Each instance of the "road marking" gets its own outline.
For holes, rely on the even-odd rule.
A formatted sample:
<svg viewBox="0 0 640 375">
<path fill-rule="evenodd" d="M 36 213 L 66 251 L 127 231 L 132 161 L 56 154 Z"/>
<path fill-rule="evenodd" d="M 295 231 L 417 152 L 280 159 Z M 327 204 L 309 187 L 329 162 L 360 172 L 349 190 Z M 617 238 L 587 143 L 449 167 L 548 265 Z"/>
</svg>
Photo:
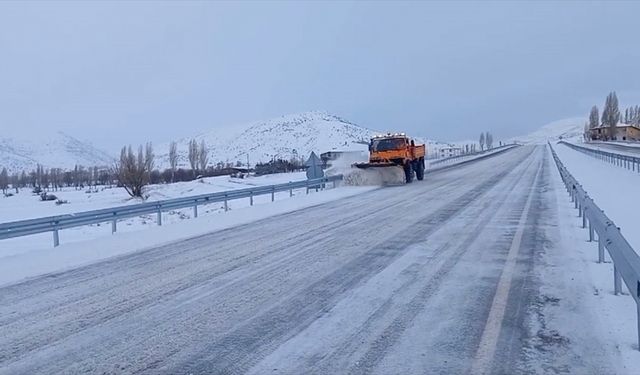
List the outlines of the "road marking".
<svg viewBox="0 0 640 375">
<path fill-rule="evenodd" d="M 495 354 L 502 323 L 504 317 L 512 279 L 516 264 L 517 258 L 523 235 L 526 221 L 530 208 L 535 187 L 542 167 L 541 163 L 536 173 L 531 191 L 519 220 L 517 229 L 511 244 L 504 267 L 502 271 L 490 311 L 471 369 L 471 374 L 486 374 L 490 372 L 493 358 Z"/>
</svg>

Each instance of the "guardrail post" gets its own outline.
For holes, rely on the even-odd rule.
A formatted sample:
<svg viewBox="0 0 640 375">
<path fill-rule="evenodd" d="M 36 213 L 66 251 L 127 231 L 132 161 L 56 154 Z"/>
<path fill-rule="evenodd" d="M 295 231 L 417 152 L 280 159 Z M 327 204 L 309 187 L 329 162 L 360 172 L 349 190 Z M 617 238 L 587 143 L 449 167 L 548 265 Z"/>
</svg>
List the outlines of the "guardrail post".
<svg viewBox="0 0 640 375">
<path fill-rule="evenodd" d="M 250 206 L 253 206 L 254 202 L 253 195 L 253 191 L 251 191 L 250 194 Z"/>
<path fill-rule="evenodd" d="M 162 212 L 160 208 L 158 208 L 157 215 L 157 225 L 160 226 L 162 225 Z"/>
<path fill-rule="evenodd" d="M 289 191 L 289 197 L 292 197 L 293 195 L 293 190 L 290 186 Z M 291 182 L 289 182 L 289 185 L 291 185 Z"/>
<path fill-rule="evenodd" d="M 581 202 L 578 202 L 578 217 L 583 217 L 582 212 L 582 206 Z M 584 224 L 583 227 L 584 229 Z"/>
<path fill-rule="evenodd" d="M 114 217 L 111 224 L 112 234 L 116 233 L 117 229 L 117 221 Z"/>
<path fill-rule="evenodd" d="M 638 338 L 638 349 L 640 352 L 640 303 L 636 303 L 637 309 L 637 320 Z M 640 293 L 640 285 L 638 285 L 638 293 Z"/>
<path fill-rule="evenodd" d="M 53 246 L 55 247 L 59 246 L 59 231 L 58 229 L 54 229 L 53 232 Z"/>
<path fill-rule="evenodd" d="M 194 204 L 193 208 L 194 218 L 197 218 L 198 216 L 198 208 L 197 204 Z"/>
<path fill-rule="evenodd" d="M 224 205 L 225 212 L 229 211 L 228 210 L 228 199 L 227 194 L 225 194 Z"/>
<path fill-rule="evenodd" d="M 271 197 L 271 201 L 274 202 L 275 200 L 275 187 L 272 186 Z"/>
<path fill-rule="evenodd" d="M 593 225 L 590 219 L 589 221 L 589 242 L 593 242 L 594 238 L 594 230 Z"/>
<path fill-rule="evenodd" d="M 604 243 L 601 235 L 598 232 L 598 263 L 604 263 L 605 261 Z"/>
<path fill-rule="evenodd" d="M 614 294 L 616 295 L 620 295 L 621 293 L 621 276 L 614 262 Z"/>
<path fill-rule="evenodd" d="M 582 215 L 582 228 L 586 228 L 586 224 L 587 218 L 586 220 L 586 215 L 584 207 L 581 207 Z"/>
</svg>

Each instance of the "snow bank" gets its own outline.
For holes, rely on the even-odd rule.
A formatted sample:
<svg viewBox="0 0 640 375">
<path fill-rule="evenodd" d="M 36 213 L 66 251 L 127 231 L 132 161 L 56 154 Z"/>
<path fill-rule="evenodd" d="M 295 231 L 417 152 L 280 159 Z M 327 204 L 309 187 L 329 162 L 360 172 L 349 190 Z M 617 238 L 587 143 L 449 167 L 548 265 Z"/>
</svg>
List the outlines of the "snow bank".
<svg viewBox="0 0 640 375">
<path fill-rule="evenodd" d="M 640 248 L 640 232 L 634 230 L 637 224 L 640 211 L 640 201 L 636 197 L 637 192 L 640 185 L 640 173 L 622 168 L 582 153 L 560 144 L 553 147 L 563 163 L 570 172 L 579 182 L 595 202 L 616 225 L 621 228 L 622 233 L 636 251 Z"/>
<path fill-rule="evenodd" d="M 574 343 L 589 339 L 596 336 L 603 344 L 598 354 L 608 353 L 620 374 L 636 374 L 640 368 L 640 355 L 638 351 L 635 302 L 629 295 L 615 296 L 613 292 L 613 264 L 609 261 L 601 264 L 597 263 L 598 242 L 587 242 L 588 231 L 580 228 L 581 221 L 567 194 L 554 163 L 552 184 L 556 194 L 556 202 L 559 212 L 557 225 L 560 231 L 560 252 L 545 252 L 544 259 L 546 266 L 539 269 L 540 278 L 544 283 L 540 291 L 545 295 L 560 297 L 559 305 L 543 311 L 548 317 L 554 319 L 559 329 L 570 332 Z M 600 207 L 608 205 L 607 214 L 614 220 L 624 220 L 634 215 L 623 215 L 615 208 L 625 201 L 621 195 L 608 193 L 603 195 L 606 184 L 613 185 L 617 182 L 608 178 L 616 178 L 618 182 L 632 180 L 630 176 L 610 175 L 606 169 L 616 169 L 598 161 L 562 145 L 554 145 L 554 149 L 565 165 L 576 178 L 590 193 Z M 629 240 L 630 231 L 626 231 L 625 235 Z M 603 178 L 598 177 L 598 173 L 604 173 Z M 631 207 L 629 212 L 638 212 Z"/>
</svg>

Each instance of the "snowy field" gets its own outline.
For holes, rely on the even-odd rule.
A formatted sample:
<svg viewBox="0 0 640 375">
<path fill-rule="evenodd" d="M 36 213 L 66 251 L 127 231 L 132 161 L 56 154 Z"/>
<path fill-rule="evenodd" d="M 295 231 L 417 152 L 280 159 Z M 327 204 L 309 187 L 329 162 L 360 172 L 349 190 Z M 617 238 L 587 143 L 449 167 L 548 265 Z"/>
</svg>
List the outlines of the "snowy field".
<svg viewBox="0 0 640 375">
<path fill-rule="evenodd" d="M 131 198 L 123 188 L 98 186 L 97 188 L 85 188 L 79 191 L 72 188 L 64 188 L 63 190 L 50 192 L 62 200 L 67 200 L 69 204 L 56 205 L 54 201 L 41 201 L 38 195 L 32 194 L 30 189 L 22 189 L 19 194 L 5 198 L 0 196 L 0 222 L 15 221 L 40 217 L 74 213 L 111 207 L 142 203 L 142 200 Z M 168 184 L 149 185 L 145 193 L 148 197 L 146 201 L 155 201 L 237 189 L 298 181 L 306 179 L 305 172 L 294 172 L 268 175 L 243 179 L 224 176 L 205 178 L 193 181 Z M 218 210 L 213 204 L 212 207 L 207 207 L 208 211 Z M 263 197 L 255 197 L 259 200 Z"/>
<path fill-rule="evenodd" d="M 640 201 L 635 198 L 640 184 L 640 173 L 622 168 L 572 149 L 561 144 L 553 145 L 553 146 L 564 165 L 579 182 L 595 202 L 616 225 L 621 228 L 622 233 L 636 251 L 640 248 L 640 232 L 635 230 L 640 218 Z"/>
</svg>

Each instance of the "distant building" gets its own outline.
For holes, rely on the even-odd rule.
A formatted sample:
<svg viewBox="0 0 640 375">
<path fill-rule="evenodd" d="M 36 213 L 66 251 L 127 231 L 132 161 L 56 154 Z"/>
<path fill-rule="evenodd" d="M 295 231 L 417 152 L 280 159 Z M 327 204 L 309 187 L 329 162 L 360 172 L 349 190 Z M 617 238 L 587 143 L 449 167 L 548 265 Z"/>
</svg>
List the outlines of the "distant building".
<svg viewBox="0 0 640 375">
<path fill-rule="evenodd" d="M 611 135 L 611 131 L 610 127 L 606 126 L 602 126 L 594 128 L 589 129 L 587 134 L 589 140 L 601 140 L 634 141 L 640 141 L 640 129 L 638 126 L 625 124 L 619 124 L 616 128 L 615 134 Z"/>
<path fill-rule="evenodd" d="M 444 158 L 449 157 L 460 155 L 463 153 L 463 149 L 460 147 L 443 147 L 445 148 L 440 148 L 438 151 L 438 155 L 440 158 Z"/>
</svg>

